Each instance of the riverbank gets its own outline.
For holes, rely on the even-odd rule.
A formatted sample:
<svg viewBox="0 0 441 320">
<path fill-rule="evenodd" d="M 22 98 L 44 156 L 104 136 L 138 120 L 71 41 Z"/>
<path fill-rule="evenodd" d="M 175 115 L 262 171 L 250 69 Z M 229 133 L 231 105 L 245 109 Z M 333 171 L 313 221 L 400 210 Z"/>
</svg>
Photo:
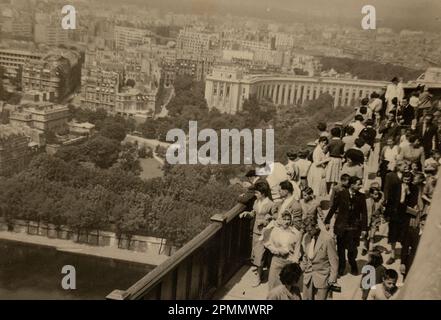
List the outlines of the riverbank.
<svg viewBox="0 0 441 320">
<path fill-rule="evenodd" d="M 139 252 L 111 247 L 100 247 L 77 243 L 73 242 L 69 240 L 48 238 L 43 236 L 25 234 L 6 231 L 0 231 L 0 239 L 43 246 L 52 247 L 59 251 L 83 255 L 87 255 L 124 261 L 150 265 L 153 266 L 157 266 L 166 260 L 169 256 L 156 254 L 151 252 Z"/>
</svg>

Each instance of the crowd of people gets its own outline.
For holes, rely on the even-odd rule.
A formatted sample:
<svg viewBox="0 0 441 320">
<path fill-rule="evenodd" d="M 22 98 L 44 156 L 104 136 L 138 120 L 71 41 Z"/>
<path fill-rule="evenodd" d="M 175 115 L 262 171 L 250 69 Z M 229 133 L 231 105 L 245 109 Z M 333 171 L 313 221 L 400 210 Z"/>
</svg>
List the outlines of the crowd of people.
<svg viewBox="0 0 441 320">
<path fill-rule="evenodd" d="M 332 292 L 342 291 L 337 280 L 349 271 L 352 276 L 362 275 L 360 286 L 363 299 L 385 300 L 396 297 L 399 272 L 405 279 L 412 265 L 430 206 L 441 157 L 437 122 L 440 118 L 439 104 L 426 88 L 419 88 L 407 98 L 399 79 L 394 78 L 386 89 L 361 100 L 355 111 L 354 120 L 345 126 L 337 123 L 330 129 L 326 123 L 317 124 L 318 137 L 313 151 L 288 152 L 284 174 L 280 175 L 278 180 L 258 168 L 247 172 L 248 189 L 238 200 L 248 207 L 239 217 L 252 219 L 252 263 L 255 267 L 256 281 L 254 286 L 258 286 L 268 278 L 268 299 L 295 300 L 323 300 L 332 296 Z M 372 268 L 360 268 L 357 259 L 359 254 L 366 257 L 366 265 Z M 363 280 L 366 276 L 374 276 L 367 287 Z M 377 244 L 385 237 L 389 245 L 385 247 Z M 399 270 L 390 266 L 400 258 Z M 401 245 L 400 255 L 397 254 L 397 242 Z M 362 270 L 373 270 L 374 275 Z M 383 262 L 383 254 L 389 257 Z"/>
</svg>

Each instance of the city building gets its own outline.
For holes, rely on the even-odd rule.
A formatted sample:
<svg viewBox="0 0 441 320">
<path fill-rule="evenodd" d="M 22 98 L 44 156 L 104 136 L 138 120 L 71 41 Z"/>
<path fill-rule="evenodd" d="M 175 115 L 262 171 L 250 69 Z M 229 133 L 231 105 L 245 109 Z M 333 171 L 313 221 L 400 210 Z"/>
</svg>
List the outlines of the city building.
<svg viewBox="0 0 441 320">
<path fill-rule="evenodd" d="M 216 108 L 225 113 L 233 114 L 241 110 L 244 101 L 254 96 L 259 100 L 270 100 L 276 105 L 300 104 L 307 100 L 317 99 L 323 93 L 328 93 L 334 97 L 334 106 L 351 106 L 358 103 L 359 100 L 367 96 L 374 91 L 378 91 L 386 86 L 387 82 L 378 81 L 332 78 L 326 78 L 302 76 L 278 74 L 247 74 L 244 69 L 234 68 L 227 66 L 220 66 L 213 69 L 212 73 L 206 77 L 205 88 L 205 97 L 209 108 Z"/>
<path fill-rule="evenodd" d="M 51 14 L 39 12 L 35 13 L 34 38 L 35 43 L 40 44 L 47 44 L 45 45 L 56 47 L 63 44 L 67 44 L 69 41 L 69 34 L 70 30 L 66 30 L 61 27 L 61 23 L 62 15 L 61 17 L 61 11 L 56 13 Z"/>
<path fill-rule="evenodd" d="M 201 54 L 215 47 L 219 44 L 219 35 L 217 34 L 194 30 L 187 28 L 180 30 L 177 40 L 176 48 L 181 52 L 189 52 L 195 54 Z"/>
<path fill-rule="evenodd" d="M 122 73 L 114 71 L 108 71 L 99 67 L 92 68 L 82 68 L 81 91 L 81 104 L 85 107 L 94 110 L 102 108 L 112 114 L 115 112 L 116 95 L 122 85 L 123 78 Z"/>
<path fill-rule="evenodd" d="M 22 129 L 14 127 L 10 125 L 6 125 L 0 124 L 0 176 L 9 176 L 20 171 L 25 167 L 27 159 L 28 151 L 28 139 Z"/>
<path fill-rule="evenodd" d="M 126 87 L 121 90 L 121 92 L 118 92 L 116 96 L 116 100 L 114 112 L 118 115 L 125 117 L 130 117 L 136 119 L 140 121 L 144 121 L 148 118 L 153 116 L 155 109 L 156 94 L 156 90 L 145 90 L 144 93 L 141 89 Z"/>
<path fill-rule="evenodd" d="M 196 56 L 192 55 L 181 55 L 177 57 L 175 65 L 175 75 L 187 75 L 192 77 L 195 81 L 200 81 L 204 80 L 206 76 L 211 70 L 216 60 L 217 59 L 213 56 L 206 55 L 205 57 Z"/>
<path fill-rule="evenodd" d="M 146 44 L 151 44 L 151 38 L 152 33 L 148 30 L 119 26 L 114 26 L 114 33 L 116 48 L 121 51 L 127 47 L 134 46 L 140 46 Z"/>
<path fill-rule="evenodd" d="M 12 79 L 21 80 L 21 75 L 23 67 L 28 61 L 32 64 L 36 63 L 42 59 L 43 53 L 30 50 L 14 49 L 9 46 L 0 48 L 0 66 L 4 67 L 5 72 L 5 76 Z"/>
<path fill-rule="evenodd" d="M 42 132 L 46 132 L 50 131 L 57 132 L 61 132 L 66 129 L 69 116 L 69 110 L 67 106 L 54 104 L 49 102 L 33 102 L 19 105 L 16 111 L 10 113 L 9 120 L 12 127 L 28 127 L 36 129 Z"/>
<path fill-rule="evenodd" d="M 33 15 L 31 11 L 24 8 L 13 8 L 9 10 L 0 11 L 0 32 L 3 37 L 29 41 L 33 41 Z"/>
<path fill-rule="evenodd" d="M 78 52 L 69 50 L 57 49 L 50 52 L 39 61 L 35 62 L 29 61 L 24 65 L 22 75 L 22 87 L 24 92 L 32 90 L 36 90 L 44 92 L 53 92 L 54 101 L 61 101 L 75 90 L 80 85 L 81 77 L 81 56 Z"/>
</svg>

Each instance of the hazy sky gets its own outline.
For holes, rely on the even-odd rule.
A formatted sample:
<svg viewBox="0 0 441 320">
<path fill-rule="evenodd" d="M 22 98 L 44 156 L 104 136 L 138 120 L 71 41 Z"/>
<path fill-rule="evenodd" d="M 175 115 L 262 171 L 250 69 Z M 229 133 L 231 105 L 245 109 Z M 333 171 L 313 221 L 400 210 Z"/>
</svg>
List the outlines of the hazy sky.
<svg viewBox="0 0 441 320">
<path fill-rule="evenodd" d="M 343 24 L 359 25 L 362 17 L 361 8 L 368 4 L 375 6 L 377 13 L 377 27 L 392 27 L 396 29 L 407 29 L 441 31 L 441 0 L 128 0 L 148 5 L 153 7 L 157 6 L 177 12 L 214 13 L 229 13 L 274 19 L 285 22 L 296 21 L 316 23 L 320 21 L 333 22 L 339 22 Z"/>
</svg>

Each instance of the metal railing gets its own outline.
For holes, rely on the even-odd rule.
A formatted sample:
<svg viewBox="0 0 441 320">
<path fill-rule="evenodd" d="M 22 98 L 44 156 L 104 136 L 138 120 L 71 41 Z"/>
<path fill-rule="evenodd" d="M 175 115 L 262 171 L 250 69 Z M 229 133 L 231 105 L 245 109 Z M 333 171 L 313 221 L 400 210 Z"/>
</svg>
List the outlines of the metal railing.
<svg viewBox="0 0 441 320">
<path fill-rule="evenodd" d="M 211 219 L 211 223 L 200 233 L 176 252 L 168 259 L 126 290 L 115 290 L 105 298 L 112 300 L 123 300 L 154 299 L 169 300 L 210 299 L 218 289 L 222 288 L 228 281 L 244 264 L 250 258 L 251 244 L 251 228 L 249 219 L 240 219 L 239 215 L 245 208 L 243 204 L 238 204 L 226 213 L 214 215 Z"/>
</svg>

